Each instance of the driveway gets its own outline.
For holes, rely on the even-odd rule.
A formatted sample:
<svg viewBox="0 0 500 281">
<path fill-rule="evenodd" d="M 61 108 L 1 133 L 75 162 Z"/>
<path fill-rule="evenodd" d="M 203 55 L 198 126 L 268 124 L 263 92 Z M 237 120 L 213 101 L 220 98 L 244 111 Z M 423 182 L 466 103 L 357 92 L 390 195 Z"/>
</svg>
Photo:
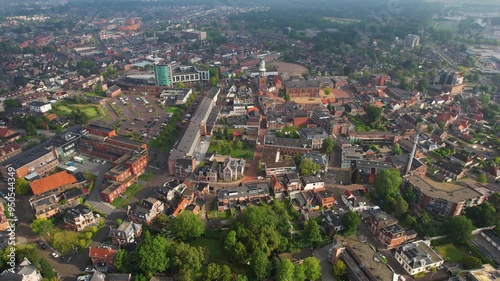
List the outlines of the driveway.
<svg viewBox="0 0 500 281">
<path fill-rule="evenodd" d="M 332 275 L 332 265 L 328 259 L 329 249 L 333 246 L 330 244 L 314 251 L 313 254 L 320 262 L 322 273 L 321 280 L 324 281 L 335 281 L 335 279 Z"/>
</svg>

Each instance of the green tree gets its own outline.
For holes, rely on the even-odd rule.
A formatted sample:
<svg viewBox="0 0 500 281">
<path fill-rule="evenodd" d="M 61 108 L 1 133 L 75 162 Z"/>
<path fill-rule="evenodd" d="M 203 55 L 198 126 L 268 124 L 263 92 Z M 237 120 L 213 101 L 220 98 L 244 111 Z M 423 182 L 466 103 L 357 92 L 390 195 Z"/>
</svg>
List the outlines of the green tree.
<svg viewBox="0 0 500 281">
<path fill-rule="evenodd" d="M 331 89 L 329 87 L 325 87 L 327 88 L 324 88 L 324 94 L 326 95 L 330 95 L 331 93 Z"/>
<path fill-rule="evenodd" d="M 402 196 L 398 195 L 394 201 L 393 209 L 396 217 L 400 218 L 404 217 L 404 214 L 406 214 L 408 210 L 408 204 Z"/>
<path fill-rule="evenodd" d="M 119 218 L 117 220 L 116 218 L 115 225 L 117 226 L 121 225 L 123 222 L 123 220 Z"/>
<path fill-rule="evenodd" d="M 480 259 L 476 257 L 472 256 L 466 256 L 462 261 L 465 267 L 465 269 L 476 269 L 481 267 L 482 265 L 482 263 Z"/>
<path fill-rule="evenodd" d="M 483 106 L 487 106 L 490 102 L 490 95 L 486 93 L 482 93 L 479 97 L 479 99 L 481 103 Z"/>
<path fill-rule="evenodd" d="M 471 232 L 475 229 L 471 220 L 464 216 L 455 216 L 448 220 L 444 225 L 444 229 L 450 240 L 451 241 L 458 244 L 462 244 L 465 243 L 471 239 Z"/>
<path fill-rule="evenodd" d="M 178 215 L 173 222 L 172 227 L 173 232 L 175 233 L 177 237 L 183 241 L 185 241 L 200 237 L 204 232 L 204 224 L 201 220 L 199 216 L 189 211 L 185 211 Z"/>
<path fill-rule="evenodd" d="M 305 270 L 303 264 L 296 264 L 294 270 L 294 276 L 296 281 L 304 281 L 306 278 L 305 274 Z"/>
<path fill-rule="evenodd" d="M 256 251 L 252 254 L 251 259 L 251 264 L 250 264 L 257 280 L 261 280 L 266 278 L 268 275 L 268 269 L 269 265 L 268 263 L 268 259 L 265 253 L 261 251 Z"/>
<path fill-rule="evenodd" d="M 20 105 L 19 101 L 12 99 L 6 99 L 4 102 L 4 107 L 7 108 L 17 108 L 21 107 L 21 103 Z"/>
<path fill-rule="evenodd" d="M 309 242 L 316 246 L 323 240 L 322 237 L 322 233 L 320 228 L 318 224 L 315 220 L 309 220 L 304 222 L 304 238 Z"/>
<path fill-rule="evenodd" d="M 283 260 L 278 266 L 276 272 L 276 280 L 279 281 L 296 281 L 295 277 L 294 276 L 294 266 L 292 262 L 288 260 Z"/>
<path fill-rule="evenodd" d="M 500 193 L 498 192 L 496 192 L 494 193 L 488 197 L 488 201 L 496 210 L 500 210 Z"/>
<path fill-rule="evenodd" d="M 113 264 L 114 269 L 118 272 L 123 273 L 131 272 L 132 267 L 131 264 L 132 260 L 131 259 L 131 254 L 127 251 L 123 249 L 119 249 L 116 254 L 115 257 Z"/>
<path fill-rule="evenodd" d="M 31 190 L 30 184 L 26 179 L 22 178 L 17 178 L 19 179 L 16 179 L 14 187 L 15 187 L 15 192 L 17 195 L 21 195 L 21 196 L 29 194 Z"/>
<path fill-rule="evenodd" d="M 242 264 L 246 263 L 247 257 L 248 255 L 247 250 L 244 244 L 240 242 L 237 242 L 235 245 L 233 250 L 230 254 L 230 255 L 234 260 L 236 262 L 240 264 Z"/>
<path fill-rule="evenodd" d="M 401 155 L 403 151 L 402 150 L 399 144 L 397 143 L 393 145 L 392 149 L 392 153 L 395 155 Z"/>
<path fill-rule="evenodd" d="M 229 253 L 231 253 L 234 249 L 235 246 L 237 242 L 236 233 L 234 230 L 232 230 L 228 232 L 224 241 L 224 249 Z"/>
<path fill-rule="evenodd" d="M 429 87 L 429 82 L 425 79 L 423 79 L 418 82 L 417 89 L 421 92 L 426 92 Z"/>
<path fill-rule="evenodd" d="M 47 220 L 46 218 L 41 218 L 33 221 L 30 225 L 31 230 L 36 234 L 39 235 L 45 235 L 50 232 L 53 228 L 54 226 L 51 220 Z"/>
<path fill-rule="evenodd" d="M 344 235 L 349 236 L 347 235 L 352 235 L 357 233 L 358 227 L 361 222 L 361 218 L 359 214 L 357 212 L 349 211 L 343 215 L 342 218 L 342 224 L 345 230 Z"/>
<path fill-rule="evenodd" d="M 373 125 L 374 124 L 378 123 L 381 119 L 382 115 L 382 108 L 378 107 L 374 105 L 371 105 L 367 107 L 366 112 L 366 118 L 369 123 Z"/>
<path fill-rule="evenodd" d="M 243 143 L 239 140 L 235 142 L 235 148 L 239 150 L 243 149 Z"/>
<path fill-rule="evenodd" d="M 155 223 L 158 227 L 163 228 L 167 226 L 170 222 L 170 218 L 164 213 L 162 213 L 156 218 Z"/>
<path fill-rule="evenodd" d="M 333 138 L 329 137 L 323 140 L 322 148 L 322 150 L 329 158 L 333 151 L 334 145 Z"/>
<path fill-rule="evenodd" d="M 313 162 L 310 158 L 307 158 L 302 160 L 299 166 L 301 176 L 308 176 L 313 175 L 320 170 L 320 169 L 319 165 Z"/>
<path fill-rule="evenodd" d="M 26 121 L 28 122 L 25 122 L 24 127 L 25 130 L 27 135 L 35 135 L 37 134 L 37 130 L 35 124 L 30 121 Z"/>
<path fill-rule="evenodd" d="M 176 88 L 182 89 L 186 88 L 186 86 L 184 82 L 178 82 L 176 86 L 178 87 Z"/>
<path fill-rule="evenodd" d="M 340 277 L 346 274 L 347 273 L 347 269 L 346 265 L 342 260 L 338 259 L 333 265 L 332 270 L 333 275 L 337 277 Z"/>
<path fill-rule="evenodd" d="M 205 269 L 205 271 L 203 275 L 203 280 L 210 281 L 231 281 L 231 269 L 226 265 L 222 265 L 215 263 L 210 263 Z"/>
<path fill-rule="evenodd" d="M 238 274 L 235 280 L 236 281 L 248 281 L 248 279 L 246 275 L 242 274 Z"/>
<path fill-rule="evenodd" d="M 487 183 L 488 179 L 486 174 L 484 173 L 482 173 L 478 175 L 476 179 L 477 182 L 482 183 Z"/>
<path fill-rule="evenodd" d="M 167 239 L 159 235 L 151 237 L 148 232 L 144 234 L 144 239 L 139 245 L 135 255 L 137 267 L 141 270 L 140 271 L 150 278 L 155 272 L 160 272 L 165 271 L 168 267 L 169 263 L 169 259 L 167 255 L 167 252 L 169 248 L 169 243 Z"/>
<path fill-rule="evenodd" d="M 485 227 L 495 225 L 497 222 L 497 214 L 496 210 L 493 205 L 492 206 L 489 202 L 485 202 L 477 206 L 472 207 L 465 209 L 465 216 L 471 220 L 475 227 Z"/>
<path fill-rule="evenodd" d="M 313 257 L 309 257 L 303 260 L 303 265 L 305 269 L 305 272 L 306 278 L 312 281 L 319 279 L 321 276 L 321 269 L 320 262 L 317 258 Z"/>
<path fill-rule="evenodd" d="M 373 194 L 376 199 L 385 199 L 386 201 L 388 197 L 395 198 L 399 191 L 399 186 L 401 185 L 402 181 L 399 171 L 394 169 L 387 169 L 380 172 L 376 177 L 374 183 L 374 190 Z"/>
<path fill-rule="evenodd" d="M 76 249 L 77 246 L 82 246 L 80 245 L 79 244 L 79 239 L 77 233 L 69 231 L 60 231 L 55 233 L 52 237 L 52 244 L 60 253 L 65 254 L 66 254 Z"/>
<path fill-rule="evenodd" d="M 180 274 L 187 274 L 194 277 L 202 267 L 202 265 L 205 260 L 204 252 L 201 247 L 194 247 L 187 244 L 181 242 L 173 246 L 172 263 Z"/>
</svg>

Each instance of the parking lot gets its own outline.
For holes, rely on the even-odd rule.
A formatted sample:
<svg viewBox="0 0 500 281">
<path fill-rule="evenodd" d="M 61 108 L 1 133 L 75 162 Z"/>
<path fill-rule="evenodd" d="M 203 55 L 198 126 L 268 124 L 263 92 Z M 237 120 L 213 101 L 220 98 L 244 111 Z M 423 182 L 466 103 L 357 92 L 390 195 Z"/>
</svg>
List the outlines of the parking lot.
<svg viewBox="0 0 500 281">
<path fill-rule="evenodd" d="M 106 161 L 102 161 L 98 162 L 90 161 L 91 159 L 95 159 L 97 158 L 87 157 L 89 156 L 78 155 L 78 157 L 83 158 L 85 162 L 81 163 L 80 163 L 71 158 L 65 161 L 61 161 L 60 167 L 64 169 L 70 166 L 77 168 L 76 172 L 88 172 L 97 175 L 101 173 L 104 173 L 109 170 L 112 165 L 112 164 Z"/>
<path fill-rule="evenodd" d="M 148 141 L 156 136 L 160 130 L 163 123 L 168 122 L 170 117 L 172 114 L 165 111 L 157 102 L 155 97 L 150 95 L 138 95 L 129 94 L 109 99 L 105 105 L 106 109 L 110 112 L 110 116 L 109 120 L 105 121 L 105 125 L 109 127 L 118 126 L 118 133 L 122 135 L 133 135 L 138 133 L 142 141 Z"/>
</svg>

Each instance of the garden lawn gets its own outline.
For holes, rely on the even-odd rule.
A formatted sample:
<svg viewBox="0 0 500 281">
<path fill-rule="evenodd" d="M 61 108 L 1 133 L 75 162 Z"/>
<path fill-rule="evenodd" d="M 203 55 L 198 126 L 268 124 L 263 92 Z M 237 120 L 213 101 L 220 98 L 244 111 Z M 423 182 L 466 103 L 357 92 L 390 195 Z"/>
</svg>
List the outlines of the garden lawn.
<svg viewBox="0 0 500 281">
<path fill-rule="evenodd" d="M 110 204 L 117 208 L 119 208 L 130 201 L 130 200 L 138 191 L 142 189 L 143 186 L 135 183 L 131 185 L 130 185 L 123 194 L 123 197 L 119 197 L 114 200 L 112 200 L 114 201 Z"/>
<path fill-rule="evenodd" d="M 85 113 L 88 117 L 89 119 L 93 119 L 100 116 L 99 112 L 97 110 L 94 106 L 87 106 L 85 107 L 81 107 L 80 110 Z"/>
<path fill-rule="evenodd" d="M 465 257 L 469 256 L 466 250 L 451 243 L 447 243 L 449 244 L 439 245 L 441 246 L 435 246 L 436 251 L 445 259 L 443 260 L 454 262 L 452 263 L 457 263 L 462 261 Z"/>
<path fill-rule="evenodd" d="M 64 105 L 58 105 L 57 104 L 56 109 L 64 112 L 68 114 L 70 114 L 72 111 L 73 110 L 68 107 Z"/>
</svg>

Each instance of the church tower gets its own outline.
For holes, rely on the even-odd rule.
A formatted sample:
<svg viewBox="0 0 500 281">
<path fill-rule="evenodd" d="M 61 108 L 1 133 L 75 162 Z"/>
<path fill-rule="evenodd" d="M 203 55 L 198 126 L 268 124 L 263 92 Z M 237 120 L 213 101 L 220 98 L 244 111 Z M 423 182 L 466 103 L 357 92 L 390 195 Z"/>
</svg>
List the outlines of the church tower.
<svg viewBox="0 0 500 281">
<path fill-rule="evenodd" d="M 267 79 L 266 72 L 265 61 L 261 59 L 259 67 L 258 87 L 259 90 L 267 90 Z"/>
</svg>

